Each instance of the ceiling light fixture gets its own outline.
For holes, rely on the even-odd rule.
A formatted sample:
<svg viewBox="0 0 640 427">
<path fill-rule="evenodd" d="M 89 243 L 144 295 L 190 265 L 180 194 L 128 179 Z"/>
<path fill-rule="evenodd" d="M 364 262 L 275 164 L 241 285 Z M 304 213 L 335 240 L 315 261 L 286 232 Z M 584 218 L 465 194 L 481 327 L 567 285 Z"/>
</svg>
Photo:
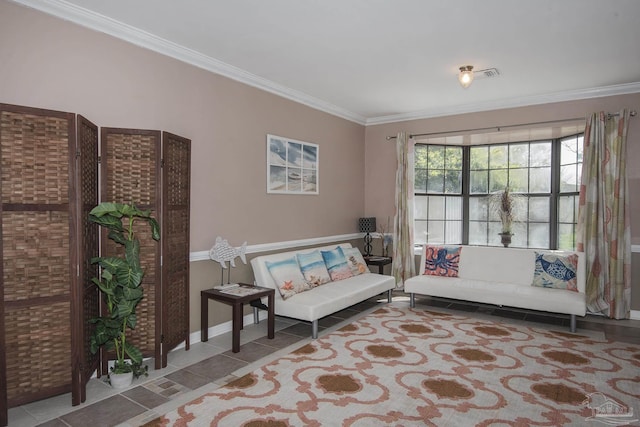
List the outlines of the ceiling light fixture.
<svg viewBox="0 0 640 427">
<path fill-rule="evenodd" d="M 462 66 L 459 68 L 460 72 L 458 76 L 458 79 L 461 85 L 465 88 L 469 87 L 472 82 L 474 77 L 473 70 L 473 66 L 469 65 L 465 65 L 467 66 Z"/>
</svg>

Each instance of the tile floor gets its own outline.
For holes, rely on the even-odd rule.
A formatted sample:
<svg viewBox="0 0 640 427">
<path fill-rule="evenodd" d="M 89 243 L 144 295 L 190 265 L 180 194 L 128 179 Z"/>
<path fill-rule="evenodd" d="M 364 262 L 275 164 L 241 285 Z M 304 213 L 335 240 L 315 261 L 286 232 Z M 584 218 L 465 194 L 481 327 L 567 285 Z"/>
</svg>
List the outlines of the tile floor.
<svg viewBox="0 0 640 427">
<path fill-rule="evenodd" d="M 9 427 L 30 427 L 35 426 L 64 427 L 138 426 L 232 380 L 310 341 L 311 324 L 277 317 L 275 339 L 266 339 L 266 321 L 262 321 L 257 325 L 247 325 L 241 334 L 241 348 L 239 353 L 231 353 L 231 332 L 210 338 L 208 342 L 192 344 L 190 350 L 178 349 L 169 354 L 167 368 L 158 371 L 150 370 L 149 377 L 136 380 L 130 388 L 119 392 L 115 391 L 101 379 L 92 379 L 87 386 L 87 401 L 79 406 L 71 407 L 71 396 L 67 394 L 9 409 Z M 462 312 L 516 319 L 520 321 L 569 326 L 569 316 L 557 315 L 428 297 L 416 297 L 416 307 L 439 307 Z M 640 345 L 640 320 L 629 320 L 615 321 L 596 316 L 588 316 L 577 322 L 578 329 L 600 330 L 609 339 L 632 343 Z M 320 320 L 320 335 L 341 326 L 349 320 L 386 303 L 386 296 L 378 298 L 373 298 Z M 408 298 L 404 293 L 394 293 L 394 303 L 408 304 Z"/>
</svg>

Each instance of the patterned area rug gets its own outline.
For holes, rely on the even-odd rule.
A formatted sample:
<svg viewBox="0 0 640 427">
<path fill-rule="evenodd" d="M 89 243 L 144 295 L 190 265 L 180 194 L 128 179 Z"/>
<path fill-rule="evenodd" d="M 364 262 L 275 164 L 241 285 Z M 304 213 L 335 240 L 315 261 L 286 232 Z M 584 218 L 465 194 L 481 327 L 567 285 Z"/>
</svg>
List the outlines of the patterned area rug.
<svg viewBox="0 0 640 427">
<path fill-rule="evenodd" d="M 472 426 L 637 425 L 637 412 L 640 408 L 640 347 L 595 337 L 600 333 L 573 334 L 559 328 L 555 331 L 541 327 L 467 317 L 455 314 L 388 305 L 275 361 L 260 368 L 153 421 L 149 425 L 194 426 L 421 426 Z"/>
</svg>

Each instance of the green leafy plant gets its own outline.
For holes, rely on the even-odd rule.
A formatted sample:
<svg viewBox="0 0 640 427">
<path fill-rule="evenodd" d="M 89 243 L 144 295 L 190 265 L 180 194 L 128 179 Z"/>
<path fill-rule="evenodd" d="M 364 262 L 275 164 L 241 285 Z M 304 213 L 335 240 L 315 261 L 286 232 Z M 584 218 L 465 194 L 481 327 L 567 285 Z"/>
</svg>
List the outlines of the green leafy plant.
<svg viewBox="0 0 640 427">
<path fill-rule="evenodd" d="M 90 339 L 90 350 L 94 355 L 100 347 L 115 351 L 116 359 L 112 370 L 114 374 L 133 372 L 135 378 L 147 374 L 147 367 L 142 365 L 142 352 L 127 340 L 127 330 L 136 328 L 136 307 L 143 297 L 142 281 L 144 272 L 140 264 L 140 243 L 134 233 L 134 222 L 139 221 L 146 221 L 151 228 L 152 238 L 156 241 L 160 239 L 160 231 L 158 222 L 151 215 L 150 211 L 143 211 L 132 205 L 104 202 L 92 209 L 89 215 L 90 221 L 108 229 L 108 238 L 124 247 L 124 257 L 96 257 L 90 261 L 100 266 L 100 276 L 92 279 L 99 288 L 103 295 L 107 311 L 104 315 L 91 320 L 95 327 Z"/>
</svg>

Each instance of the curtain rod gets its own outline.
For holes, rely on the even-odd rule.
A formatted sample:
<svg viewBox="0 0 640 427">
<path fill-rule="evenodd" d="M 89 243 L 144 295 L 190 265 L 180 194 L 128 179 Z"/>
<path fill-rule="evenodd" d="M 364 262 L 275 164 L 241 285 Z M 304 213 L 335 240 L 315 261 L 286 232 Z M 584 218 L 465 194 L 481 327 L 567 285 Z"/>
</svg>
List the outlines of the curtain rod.
<svg viewBox="0 0 640 427">
<path fill-rule="evenodd" d="M 576 118 L 556 120 L 535 122 L 501 126 L 494 126 L 481 128 L 477 128 L 439 132 L 426 133 L 414 134 L 410 134 L 409 138 L 420 136 L 445 135 L 456 133 L 456 134 L 461 133 L 477 131 L 497 130 L 498 131 L 509 128 L 525 126 L 545 124 L 550 124 L 583 120 L 586 118 L 582 117 L 580 118 Z M 607 113 L 607 119 L 618 116 L 620 113 Z M 630 111 L 630 117 L 635 117 L 638 113 L 634 110 Z M 386 140 L 396 139 L 398 136 L 387 136 Z"/>
</svg>

